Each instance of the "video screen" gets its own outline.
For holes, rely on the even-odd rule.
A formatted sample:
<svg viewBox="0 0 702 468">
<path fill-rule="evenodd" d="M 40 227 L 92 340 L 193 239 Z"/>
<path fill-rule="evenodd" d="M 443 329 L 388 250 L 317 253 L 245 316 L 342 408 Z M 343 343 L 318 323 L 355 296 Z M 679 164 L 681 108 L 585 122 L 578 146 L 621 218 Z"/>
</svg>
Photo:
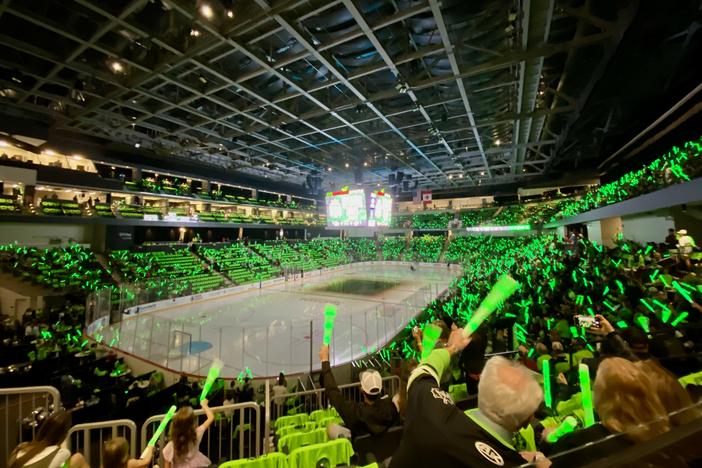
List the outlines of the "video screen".
<svg viewBox="0 0 702 468">
<path fill-rule="evenodd" d="M 350 226 L 367 226 L 367 218 L 365 194 L 363 189 L 347 190 L 327 193 L 326 199 L 327 226 L 337 227 Z"/>
<path fill-rule="evenodd" d="M 382 191 L 373 191 L 370 195 L 368 214 L 368 223 L 367 225 L 372 227 L 379 226 L 387 227 L 391 224 L 392 208 L 392 197 L 388 194 Z"/>
</svg>

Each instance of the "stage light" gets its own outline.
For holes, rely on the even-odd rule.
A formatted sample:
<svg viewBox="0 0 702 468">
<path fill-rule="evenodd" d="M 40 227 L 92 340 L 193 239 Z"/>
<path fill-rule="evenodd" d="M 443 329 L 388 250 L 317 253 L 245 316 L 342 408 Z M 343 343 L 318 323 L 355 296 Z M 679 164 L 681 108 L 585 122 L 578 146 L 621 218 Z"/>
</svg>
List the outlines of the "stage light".
<svg viewBox="0 0 702 468">
<path fill-rule="evenodd" d="M 109 66 L 114 73 L 121 73 L 124 71 L 124 67 L 120 61 L 115 60 L 111 62 L 110 62 Z"/>
<path fill-rule="evenodd" d="M 204 3 L 200 6 L 199 10 L 201 14 L 201 15 L 207 19 L 212 19 L 214 15 L 214 12 L 212 8 L 209 4 L 205 3 Z"/>
</svg>

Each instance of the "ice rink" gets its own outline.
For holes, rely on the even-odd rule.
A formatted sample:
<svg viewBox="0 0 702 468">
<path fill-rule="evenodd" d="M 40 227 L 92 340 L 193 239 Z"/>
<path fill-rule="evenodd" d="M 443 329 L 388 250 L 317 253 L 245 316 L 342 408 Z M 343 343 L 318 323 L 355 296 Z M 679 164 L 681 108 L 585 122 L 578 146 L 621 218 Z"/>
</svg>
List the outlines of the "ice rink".
<svg viewBox="0 0 702 468">
<path fill-rule="evenodd" d="M 235 377 L 247 367 L 255 377 L 276 376 L 281 371 L 290 374 L 307 372 L 319 369 L 318 351 L 322 342 L 325 304 L 332 304 L 338 309 L 331 346 L 331 360 L 333 366 L 357 360 L 387 343 L 426 305 L 445 290 L 460 272 L 457 268 L 434 264 L 416 264 L 413 272 L 409 265 L 392 262 L 377 262 L 346 265 L 334 270 L 324 270 L 305 273 L 304 278 L 298 276 L 270 281 L 252 289 L 235 291 L 229 294 L 179 305 L 143 311 L 103 330 L 104 340 L 119 349 L 169 369 L 205 376 L 213 358 L 220 358 L 224 363 L 223 377 Z"/>
</svg>

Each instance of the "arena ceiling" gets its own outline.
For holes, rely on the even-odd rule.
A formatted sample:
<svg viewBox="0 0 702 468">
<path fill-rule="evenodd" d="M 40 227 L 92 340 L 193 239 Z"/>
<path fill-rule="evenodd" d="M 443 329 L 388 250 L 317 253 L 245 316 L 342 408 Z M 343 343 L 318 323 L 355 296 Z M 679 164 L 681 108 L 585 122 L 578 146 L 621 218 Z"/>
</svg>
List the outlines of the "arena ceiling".
<svg viewBox="0 0 702 468">
<path fill-rule="evenodd" d="M 217 170 L 254 174 L 313 187 L 315 177 L 333 184 L 353 181 L 387 184 L 389 174 L 403 173 L 405 188 L 453 189 L 540 180 L 570 167 L 595 168 L 609 133 L 621 135 L 634 130 L 656 99 L 665 102 L 680 82 L 670 77 L 680 72 L 686 83 L 699 79 L 699 72 L 682 72 L 691 53 L 699 53 L 699 1 L 641 2 L 632 0 L 231 0 L 0 0 L 0 104 L 13 112 L 42 116 L 53 131 L 84 135 L 98 141 L 117 142 L 161 155 L 166 165 L 170 158 L 187 158 Z M 643 68 L 672 54 L 670 74 L 654 70 L 642 77 Z M 645 81 L 634 96 L 626 93 L 632 81 Z M 617 94 L 607 87 L 613 79 L 621 91 Z M 612 67 L 631 56 L 628 67 Z"/>
</svg>

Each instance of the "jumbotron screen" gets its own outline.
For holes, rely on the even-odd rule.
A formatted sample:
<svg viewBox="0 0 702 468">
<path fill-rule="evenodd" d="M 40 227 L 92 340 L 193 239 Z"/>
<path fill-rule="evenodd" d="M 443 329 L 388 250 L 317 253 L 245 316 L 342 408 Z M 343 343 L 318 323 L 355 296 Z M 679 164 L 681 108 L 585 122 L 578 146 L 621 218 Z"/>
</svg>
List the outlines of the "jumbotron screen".
<svg viewBox="0 0 702 468">
<path fill-rule="evenodd" d="M 365 194 L 364 190 L 360 189 L 351 190 L 345 189 L 335 192 L 329 192 L 326 197 L 327 225 L 335 227 L 352 226 L 367 226 L 367 218 Z"/>
<path fill-rule="evenodd" d="M 373 191 L 370 195 L 368 214 L 368 226 L 382 226 L 386 227 L 390 225 L 392 212 L 392 197 L 383 191 Z"/>
<path fill-rule="evenodd" d="M 327 217 L 327 227 L 365 227 L 390 226 L 392 211 L 392 197 L 381 190 L 371 192 L 369 197 L 363 189 L 349 190 L 347 186 L 337 192 L 328 192 L 326 197 Z"/>
</svg>

